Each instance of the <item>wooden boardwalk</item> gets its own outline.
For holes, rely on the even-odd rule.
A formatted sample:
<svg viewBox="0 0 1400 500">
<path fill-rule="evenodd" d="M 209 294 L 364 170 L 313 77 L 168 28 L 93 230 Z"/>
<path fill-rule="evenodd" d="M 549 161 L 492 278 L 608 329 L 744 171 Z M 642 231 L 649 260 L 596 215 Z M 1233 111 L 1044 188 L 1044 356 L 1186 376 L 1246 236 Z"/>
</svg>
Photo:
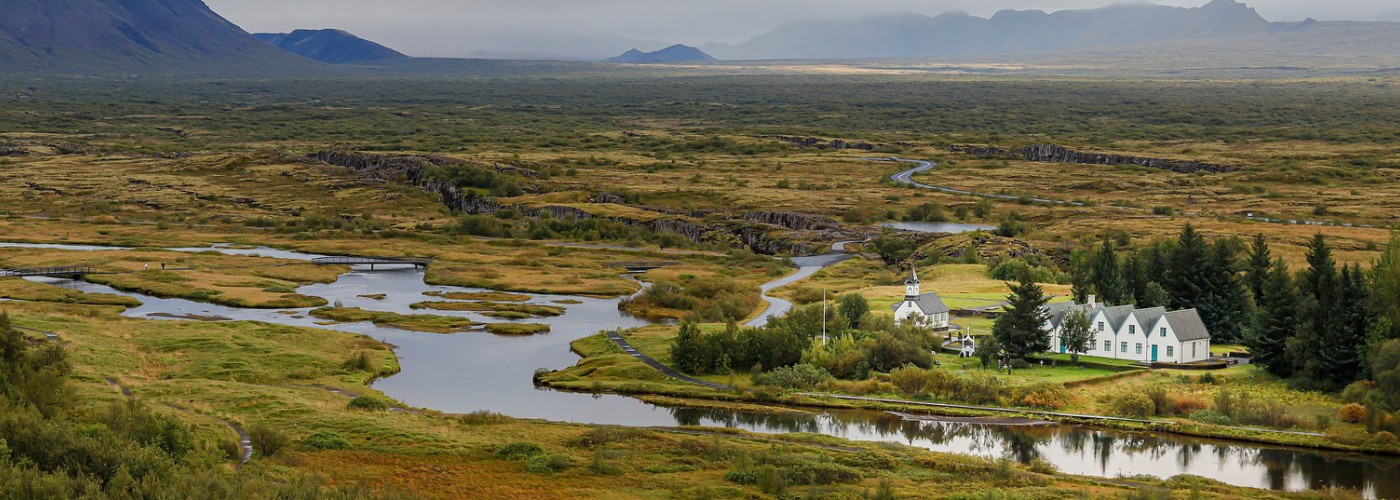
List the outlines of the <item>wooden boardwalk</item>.
<svg viewBox="0 0 1400 500">
<path fill-rule="evenodd" d="M 674 262 L 654 262 L 637 261 L 635 262 L 614 262 L 606 263 L 604 267 L 611 268 L 624 268 L 629 273 L 642 273 L 647 271 L 664 267 L 680 265 L 680 263 Z"/>
<path fill-rule="evenodd" d="M 4 269 L 3 276 L 8 277 L 44 277 L 67 278 L 79 278 L 83 276 L 95 273 L 95 268 L 90 266 L 63 266 L 59 267 L 19 268 Z"/>
<path fill-rule="evenodd" d="M 411 265 L 415 268 L 427 268 L 434 260 L 430 258 L 404 257 L 366 257 L 344 256 L 337 256 L 333 257 L 314 258 L 311 262 L 316 265 L 369 265 L 372 271 L 376 265 Z"/>
</svg>

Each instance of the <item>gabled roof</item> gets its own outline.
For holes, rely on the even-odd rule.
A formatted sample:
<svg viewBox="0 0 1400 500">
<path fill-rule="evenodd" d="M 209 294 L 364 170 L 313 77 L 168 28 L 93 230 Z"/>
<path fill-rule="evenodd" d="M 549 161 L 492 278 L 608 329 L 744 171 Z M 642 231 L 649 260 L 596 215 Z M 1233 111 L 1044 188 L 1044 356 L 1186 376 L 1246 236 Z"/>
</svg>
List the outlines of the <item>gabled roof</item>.
<svg viewBox="0 0 1400 500">
<path fill-rule="evenodd" d="M 929 315 L 945 313 L 951 312 L 938 295 L 934 293 L 929 293 L 918 296 L 913 302 L 923 315 Z M 896 311 L 906 302 L 911 302 L 908 300 L 894 304 L 891 309 Z"/>
<path fill-rule="evenodd" d="M 1135 310 L 1133 314 L 1141 328 L 1145 331 L 1149 331 L 1155 326 L 1158 321 L 1166 312 L 1165 307 L 1153 307 L 1155 308 L 1139 309 Z"/>
<path fill-rule="evenodd" d="M 1163 316 L 1176 335 L 1178 340 L 1184 342 L 1188 341 L 1209 340 L 1211 336 L 1195 308 L 1167 313 Z"/>
<path fill-rule="evenodd" d="M 1116 332 L 1120 330 L 1126 320 L 1134 311 L 1135 307 L 1131 305 L 1119 306 L 1101 308 L 1099 311 L 1104 314 L 1109 327 L 1111 331 Z"/>
</svg>

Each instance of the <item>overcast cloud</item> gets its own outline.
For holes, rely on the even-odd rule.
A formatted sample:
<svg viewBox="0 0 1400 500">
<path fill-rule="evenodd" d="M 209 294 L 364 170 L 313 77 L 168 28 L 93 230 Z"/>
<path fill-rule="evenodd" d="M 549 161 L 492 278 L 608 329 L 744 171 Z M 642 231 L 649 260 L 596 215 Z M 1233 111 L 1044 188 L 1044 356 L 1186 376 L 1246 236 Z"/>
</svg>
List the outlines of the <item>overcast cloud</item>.
<svg viewBox="0 0 1400 500">
<path fill-rule="evenodd" d="M 415 56 L 457 57 L 486 54 L 535 54 L 587 58 L 616 53 L 633 46 L 651 50 L 674 42 L 701 46 L 710 42 L 737 43 L 766 32 L 785 22 L 907 12 L 931 15 L 957 9 L 984 17 L 1002 9 L 1036 9 L 1049 11 L 1103 6 L 1116 0 L 570 0 L 205 0 L 210 7 L 250 32 L 283 32 L 301 28 L 341 28 Z M 1271 21 L 1297 21 L 1310 17 L 1321 20 L 1400 20 L 1395 0 L 1253 0 L 1246 2 Z M 1208 0 L 1159 0 L 1153 3 L 1182 6 L 1199 6 Z"/>
</svg>

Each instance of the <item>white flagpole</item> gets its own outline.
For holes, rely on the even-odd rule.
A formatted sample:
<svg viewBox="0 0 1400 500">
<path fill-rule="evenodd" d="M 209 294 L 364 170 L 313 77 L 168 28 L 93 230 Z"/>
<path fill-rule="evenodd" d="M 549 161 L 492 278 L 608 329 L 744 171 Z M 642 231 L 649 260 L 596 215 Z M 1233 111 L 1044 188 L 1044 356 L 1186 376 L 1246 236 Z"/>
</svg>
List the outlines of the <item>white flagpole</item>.
<svg viewBox="0 0 1400 500">
<path fill-rule="evenodd" d="M 824 346 L 827 342 L 827 305 L 826 290 L 827 289 L 823 288 L 823 304 L 822 343 Z"/>
</svg>

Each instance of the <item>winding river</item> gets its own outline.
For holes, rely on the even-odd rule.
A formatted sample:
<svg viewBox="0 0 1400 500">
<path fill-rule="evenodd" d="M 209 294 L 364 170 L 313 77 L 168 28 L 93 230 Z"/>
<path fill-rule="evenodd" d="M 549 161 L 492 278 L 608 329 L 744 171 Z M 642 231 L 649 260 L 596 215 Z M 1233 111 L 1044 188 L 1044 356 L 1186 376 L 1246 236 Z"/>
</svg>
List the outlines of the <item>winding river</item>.
<svg viewBox="0 0 1400 500">
<path fill-rule="evenodd" d="M 917 420 L 879 412 L 802 409 L 773 413 L 666 407 L 619 395 L 570 393 L 535 387 L 531 378 L 536 369 L 557 369 L 572 365 L 578 358 L 568 350 L 570 342 L 606 329 L 635 327 L 649 324 L 617 310 L 619 300 L 532 294 L 530 303 L 552 305 L 568 300 L 564 316 L 529 321 L 552 325 L 551 334 L 509 338 L 476 331 L 449 335 L 412 332 L 362 323 L 322 325 L 306 314 L 310 309 L 266 310 L 234 308 L 179 299 L 162 299 L 81 281 L 40 280 L 85 291 L 127 295 L 143 301 L 124 315 L 141 318 L 213 317 L 332 329 L 367 335 L 394 345 L 402 367 L 401 373 L 377 382 L 374 387 L 409 405 L 453 413 L 488 410 L 516 417 L 580 423 L 637 426 L 696 425 L 730 427 L 761 433 L 811 432 L 864 441 L 893 441 L 938 451 L 1021 460 L 1045 459 L 1067 473 L 1106 477 L 1149 475 L 1159 477 L 1192 474 L 1243 486 L 1289 490 L 1336 486 L 1356 489 L 1371 497 L 1400 497 L 1400 476 L 1389 473 L 1400 465 L 1397 458 L 1266 446 L 1154 433 L 1136 433 L 1068 425 L 1016 427 Z M 407 269 L 372 272 L 356 269 L 332 284 L 308 285 L 297 291 L 351 307 L 410 314 L 410 303 L 431 299 L 425 292 L 482 290 L 426 285 L 422 270 Z M 796 261 L 802 269 L 765 287 L 765 291 L 804 278 L 845 258 L 835 253 Z M 216 247 L 178 249 L 305 260 L 322 256 L 280 250 Z M 58 252 L 107 249 L 111 247 L 33 246 Z M 434 314 L 465 316 L 481 322 L 495 321 L 470 312 L 434 311 Z M 783 312 L 782 305 L 770 305 L 769 313 Z M 384 293 L 382 301 L 362 296 Z"/>
</svg>

